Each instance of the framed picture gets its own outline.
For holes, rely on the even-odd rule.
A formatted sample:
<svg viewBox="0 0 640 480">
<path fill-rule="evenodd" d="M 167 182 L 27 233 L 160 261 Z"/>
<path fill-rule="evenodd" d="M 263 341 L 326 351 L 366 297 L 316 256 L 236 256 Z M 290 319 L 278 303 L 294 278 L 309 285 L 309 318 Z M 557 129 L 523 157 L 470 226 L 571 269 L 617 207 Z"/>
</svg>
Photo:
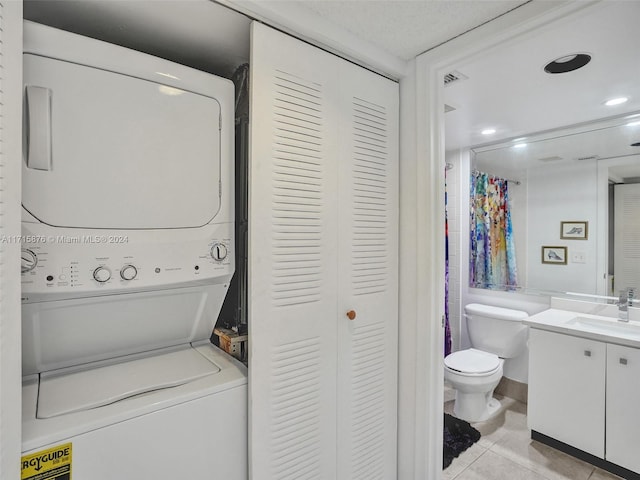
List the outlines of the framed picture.
<svg viewBox="0 0 640 480">
<path fill-rule="evenodd" d="M 584 221 L 561 221 L 561 230 L 560 239 L 569 239 L 586 240 L 588 237 L 588 222 Z"/>
<path fill-rule="evenodd" d="M 567 265 L 567 247 L 563 246 L 542 246 L 542 264 L 554 264 Z"/>
</svg>

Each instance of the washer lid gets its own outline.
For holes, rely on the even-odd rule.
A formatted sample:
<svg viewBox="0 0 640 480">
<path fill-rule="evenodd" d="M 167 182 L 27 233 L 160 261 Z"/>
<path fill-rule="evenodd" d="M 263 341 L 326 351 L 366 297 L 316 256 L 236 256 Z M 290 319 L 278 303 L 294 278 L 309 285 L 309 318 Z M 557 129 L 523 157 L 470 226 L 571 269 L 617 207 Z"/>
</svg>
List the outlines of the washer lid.
<svg viewBox="0 0 640 480">
<path fill-rule="evenodd" d="M 157 390 L 179 386 L 220 372 L 220 368 L 189 345 L 184 349 L 123 362 L 68 373 L 46 372 L 40 375 L 40 381 L 37 408 L 37 419 L 49 418 L 69 413 L 88 410 L 111 404 L 121 400 Z"/>
<path fill-rule="evenodd" d="M 479 374 L 491 372 L 497 369 L 500 364 L 500 360 L 498 356 L 494 354 L 478 350 L 472 348 L 470 349 L 455 352 L 447 356 L 444 361 L 445 365 L 450 369 L 464 373 Z"/>
</svg>

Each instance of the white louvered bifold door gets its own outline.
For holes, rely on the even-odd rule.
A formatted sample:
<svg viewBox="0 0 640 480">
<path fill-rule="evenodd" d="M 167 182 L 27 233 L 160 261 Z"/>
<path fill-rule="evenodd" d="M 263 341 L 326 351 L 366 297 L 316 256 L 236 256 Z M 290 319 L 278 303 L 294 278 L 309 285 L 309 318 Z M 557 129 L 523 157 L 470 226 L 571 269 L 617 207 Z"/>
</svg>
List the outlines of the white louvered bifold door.
<svg viewBox="0 0 640 480">
<path fill-rule="evenodd" d="M 337 279 L 337 199 L 336 142 L 332 140 L 335 130 L 331 85 L 336 76 L 335 61 L 331 55 L 254 22 L 252 27 L 249 233 L 249 300 L 250 362 L 249 366 L 250 476 L 252 480 L 330 480 L 335 478 L 336 356 L 337 345 L 335 327 Z"/>
<path fill-rule="evenodd" d="M 635 288 L 637 298 L 640 288 L 640 184 L 622 184 L 614 186 L 614 200 L 615 204 L 614 217 L 614 273 L 615 295 L 621 290 L 629 288 Z"/>
<path fill-rule="evenodd" d="M 252 480 L 368 480 L 396 478 L 396 450 L 398 135 L 398 89 L 395 83 L 337 57 L 255 22 L 252 28 L 249 243 L 249 304 L 250 358 L 249 371 L 250 475 Z M 346 315 L 351 309 L 357 316 L 351 321 Z"/>
<path fill-rule="evenodd" d="M 338 332 L 338 480 L 391 480 L 396 478 L 397 397 L 398 225 L 398 84 L 343 60 L 340 73 L 342 114 L 340 118 L 341 150 L 339 154 L 339 195 L 340 201 L 338 302 L 339 306 Z M 345 314 L 351 310 L 356 317 L 350 321 Z"/>
<path fill-rule="evenodd" d="M 21 433 L 21 325 L 20 319 L 21 297 L 20 275 L 21 193 L 22 127 L 22 100 L 23 96 L 22 71 L 22 1 L 0 1 L 0 479 L 20 479 Z"/>
</svg>

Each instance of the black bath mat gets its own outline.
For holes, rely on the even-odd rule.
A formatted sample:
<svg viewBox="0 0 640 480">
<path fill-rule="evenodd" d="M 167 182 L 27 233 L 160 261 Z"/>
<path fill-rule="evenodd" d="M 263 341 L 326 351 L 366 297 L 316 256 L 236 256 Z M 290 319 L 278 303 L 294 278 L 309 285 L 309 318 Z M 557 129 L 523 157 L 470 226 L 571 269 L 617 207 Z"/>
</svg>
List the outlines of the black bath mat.
<svg viewBox="0 0 640 480">
<path fill-rule="evenodd" d="M 444 434 L 443 457 L 443 470 L 451 464 L 452 460 L 458 456 L 480 439 L 481 435 L 479 431 L 474 428 L 467 422 L 444 413 Z"/>
</svg>

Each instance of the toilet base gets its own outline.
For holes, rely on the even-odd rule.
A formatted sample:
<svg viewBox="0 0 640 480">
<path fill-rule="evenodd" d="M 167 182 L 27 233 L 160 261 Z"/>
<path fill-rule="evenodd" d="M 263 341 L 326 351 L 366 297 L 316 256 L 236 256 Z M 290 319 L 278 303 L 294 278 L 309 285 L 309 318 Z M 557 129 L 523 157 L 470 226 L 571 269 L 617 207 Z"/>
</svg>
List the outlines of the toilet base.
<svg viewBox="0 0 640 480">
<path fill-rule="evenodd" d="M 488 420 L 498 412 L 501 406 L 500 401 L 493 397 L 493 389 L 487 393 L 464 393 L 457 390 L 454 406 L 454 415 L 459 418 L 469 422 L 480 422 Z"/>
</svg>

